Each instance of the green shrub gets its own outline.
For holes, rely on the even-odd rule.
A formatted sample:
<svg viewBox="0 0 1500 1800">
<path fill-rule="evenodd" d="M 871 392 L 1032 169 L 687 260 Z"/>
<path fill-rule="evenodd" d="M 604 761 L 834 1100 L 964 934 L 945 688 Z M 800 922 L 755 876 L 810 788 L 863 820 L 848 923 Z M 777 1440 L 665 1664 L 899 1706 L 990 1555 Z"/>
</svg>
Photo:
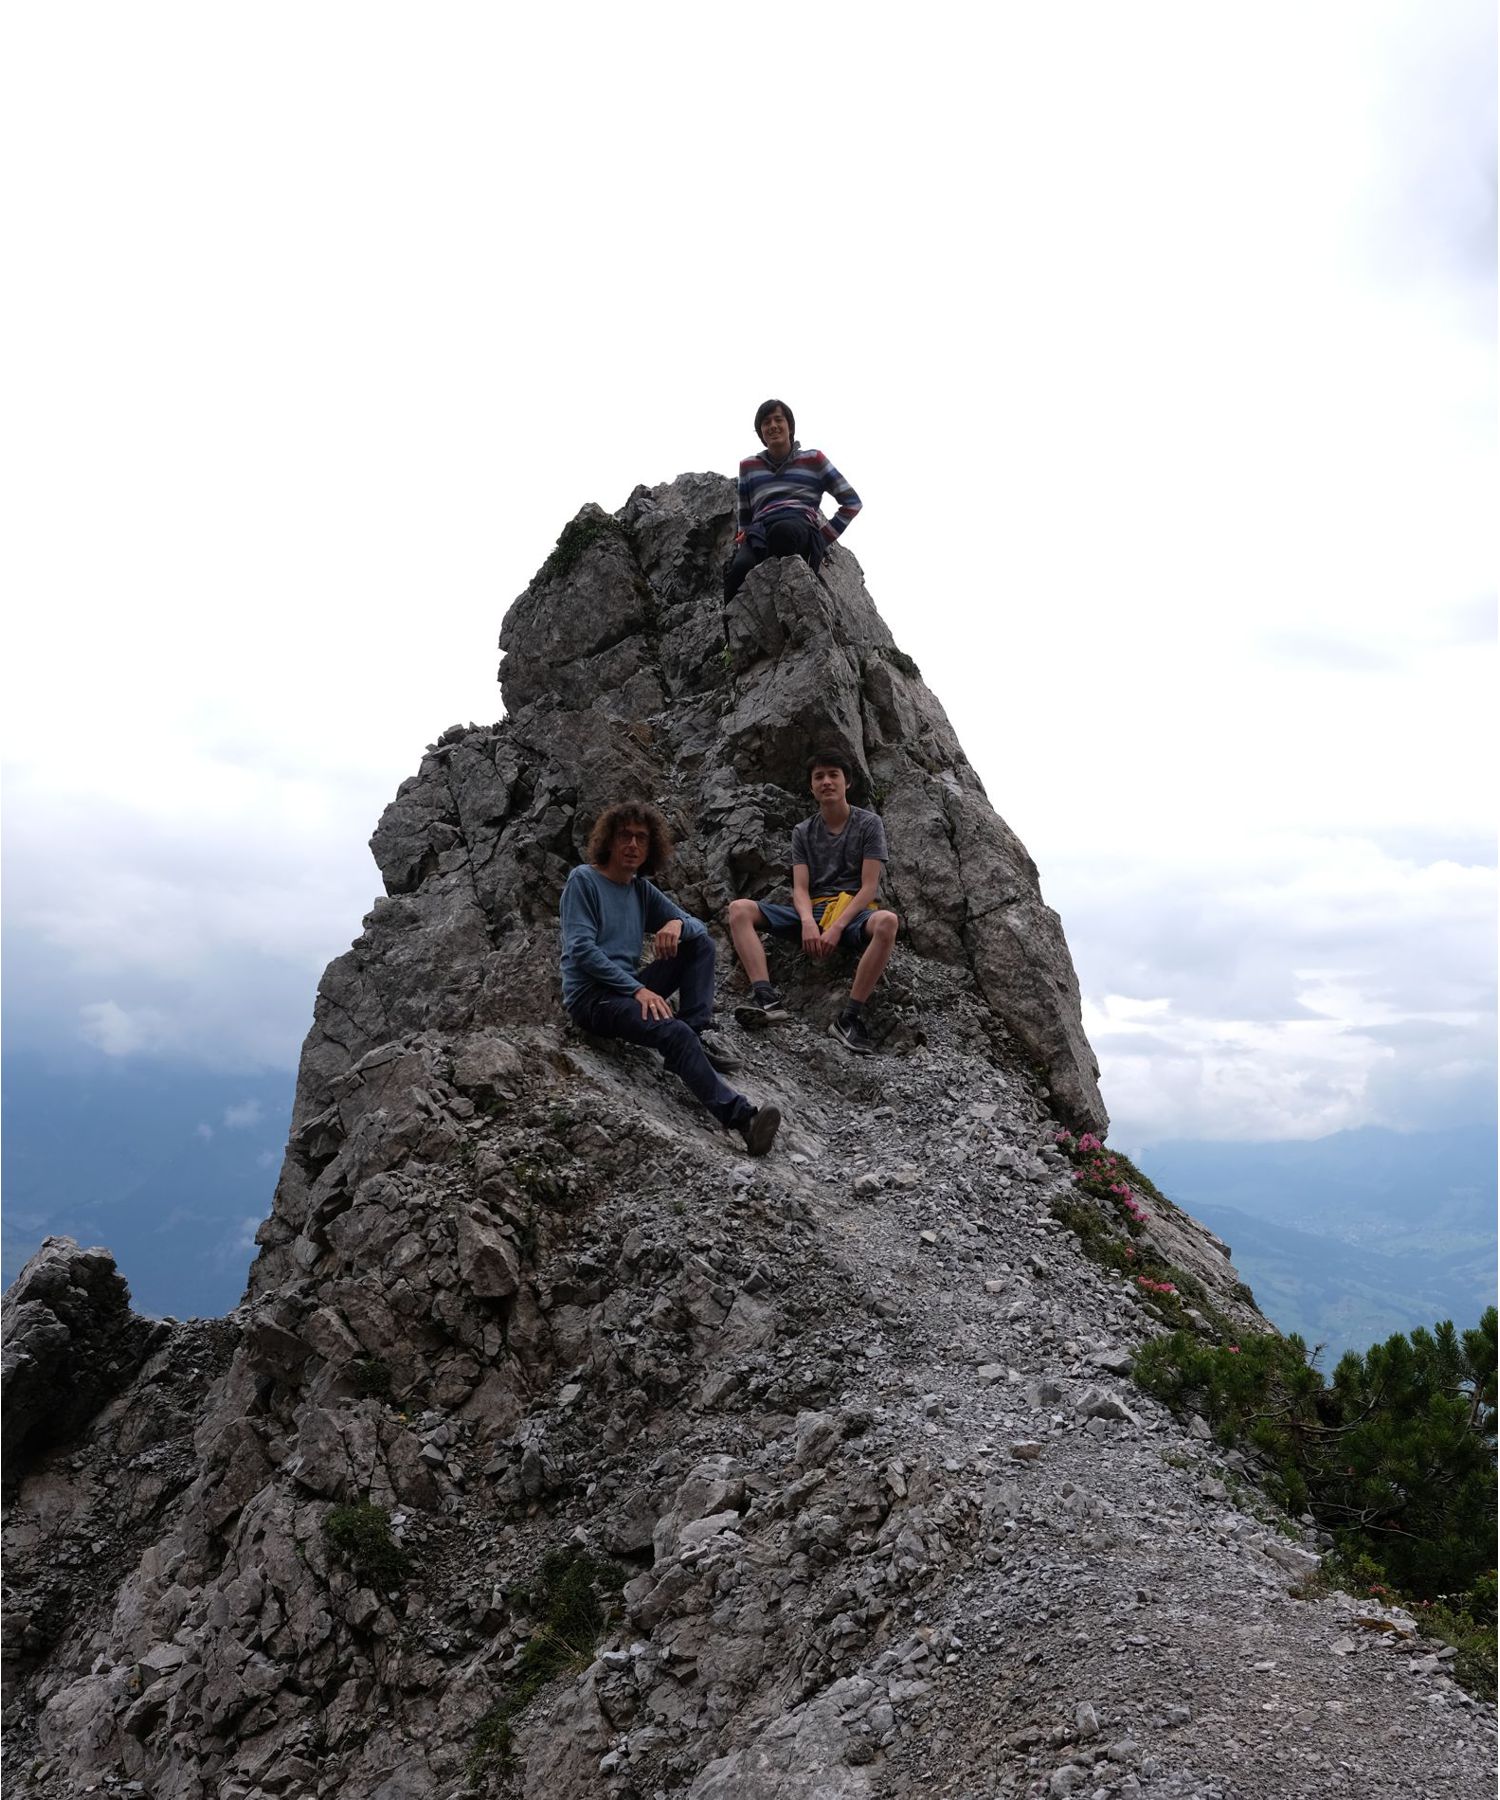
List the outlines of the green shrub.
<svg viewBox="0 0 1500 1800">
<path fill-rule="evenodd" d="M 352 1364 L 352 1378 L 357 1393 L 364 1398 L 389 1398 L 392 1390 L 392 1374 L 387 1364 L 376 1358 L 359 1358 Z"/>
<path fill-rule="evenodd" d="M 1329 1384 L 1309 1363 L 1302 1339 L 1248 1333 L 1233 1344 L 1211 1345 L 1189 1332 L 1175 1332 L 1142 1347 L 1134 1361 L 1138 1383 L 1179 1411 L 1200 1410 L 1223 1443 L 1246 1444 L 1267 1463 L 1266 1490 L 1292 1513 L 1308 1510 L 1336 1540 L 1328 1574 L 1351 1590 L 1398 1602 L 1414 1611 L 1426 1628 L 1459 1648 L 1454 1674 L 1475 1692 L 1493 1695 L 1495 1681 L 1496 1309 L 1490 1308 L 1478 1328 L 1459 1334 L 1450 1322 L 1401 1334 L 1341 1360 Z"/>
<path fill-rule="evenodd" d="M 324 1535 L 339 1558 L 358 1576 L 385 1592 L 400 1585 L 409 1571 L 409 1558 L 392 1534 L 389 1515 L 384 1508 L 367 1503 L 333 1507 L 323 1520 Z"/>
</svg>

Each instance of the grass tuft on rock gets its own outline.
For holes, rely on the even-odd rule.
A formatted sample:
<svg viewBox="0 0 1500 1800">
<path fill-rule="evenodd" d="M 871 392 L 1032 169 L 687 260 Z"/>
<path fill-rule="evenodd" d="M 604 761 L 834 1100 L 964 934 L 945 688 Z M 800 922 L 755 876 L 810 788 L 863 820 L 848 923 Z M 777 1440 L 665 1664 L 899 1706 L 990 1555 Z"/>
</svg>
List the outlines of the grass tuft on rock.
<svg viewBox="0 0 1500 1800">
<path fill-rule="evenodd" d="M 588 517 L 576 517 L 564 527 L 554 548 L 533 579 L 532 587 L 565 577 L 571 571 L 589 547 L 603 539 L 613 537 L 628 545 L 629 535 L 624 525 L 610 515 L 600 514 Z"/>
<path fill-rule="evenodd" d="M 479 1720 L 469 1763 L 470 1782 L 474 1782 L 489 1762 L 504 1764 L 510 1760 L 513 1721 L 542 1687 L 561 1674 L 586 1668 L 610 1619 L 609 1596 L 618 1591 L 626 1578 L 619 1566 L 594 1559 L 574 1544 L 546 1554 L 532 1588 L 515 1592 L 511 1601 L 534 1617 L 535 1626 L 516 1663 L 506 1690 Z"/>
</svg>

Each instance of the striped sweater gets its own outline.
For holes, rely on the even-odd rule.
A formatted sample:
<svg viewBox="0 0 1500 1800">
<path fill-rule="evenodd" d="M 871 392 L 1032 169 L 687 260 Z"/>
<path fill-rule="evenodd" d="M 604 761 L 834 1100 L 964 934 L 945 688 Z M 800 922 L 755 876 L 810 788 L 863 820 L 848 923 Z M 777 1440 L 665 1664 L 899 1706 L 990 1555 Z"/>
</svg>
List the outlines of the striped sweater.
<svg viewBox="0 0 1500 1800">
<path fill-rule="evenodd" d="M 740 461 L 738 481 L 738 532 L 741 539 L 753 524 L 762 525 L 779 512 L 798 512 L 817 526 L 828 543 L 835 541 L 862 508 L 858 494 L 820 449 L 803 449 L 794 441 L 790 456 L 775 465 L 766 451 Z M 820 498 L 825 491 L 837 502 L 838 510 L 831 520 L 820 511 Z"/>
</svg>

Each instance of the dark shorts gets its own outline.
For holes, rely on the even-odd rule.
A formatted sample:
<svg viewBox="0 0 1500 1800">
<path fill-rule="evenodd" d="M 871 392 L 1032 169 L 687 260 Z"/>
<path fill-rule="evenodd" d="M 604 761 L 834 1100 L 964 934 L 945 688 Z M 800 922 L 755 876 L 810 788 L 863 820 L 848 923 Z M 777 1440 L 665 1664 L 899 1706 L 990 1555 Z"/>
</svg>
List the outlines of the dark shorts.
<svg viewBox="0 0 1500 1800">
<path fill-rule="evenodd" d="M 802 934 L 801 921 L 793 905 L 762 900 L 759 905 L 763 925 L 775 936 L 791 938 L 800 943 Z M 875 909 L 867 908 L 855 914 L 845 914 L 845 928 L 840 939 L 839 948 L 862 949 L 867 941 L 867 925 Z M 814 917 L 819 917 L 823 908 L 814 904 Z"/>
</svg>

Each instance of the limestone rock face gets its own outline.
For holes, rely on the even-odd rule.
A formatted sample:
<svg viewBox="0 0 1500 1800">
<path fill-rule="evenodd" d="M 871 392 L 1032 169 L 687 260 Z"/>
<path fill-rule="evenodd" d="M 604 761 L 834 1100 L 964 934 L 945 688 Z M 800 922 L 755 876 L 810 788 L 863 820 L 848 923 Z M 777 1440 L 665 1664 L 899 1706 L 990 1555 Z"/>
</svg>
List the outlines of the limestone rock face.
<svg viewBox="0 0 1500 1800">
<path fill-rule="evenodd" d="M 812 811 L 804 760 L 819 745 L 842 748 L 861 774 L 855 795 L 885 819 L 892 854 L 884 900 L 902 916 L 912 954 L 969 971 L 995 1019 L 1050 1087 L 1056 1116 L 1079 1129 L 1106 1129 L 1095 1060 L 1082 1031 L 1078 987 L 1058 917 L 1042 902 L 1035 865 L 989 803 L 938 702 L 891 639 L 847 550 L 832 550 L 818 580 L 799 559 L 768 561 L 725 606 L 719 573 L 733 534 L 733 485 L 719 476 L 687 475 L 664 487 L 637 490 L 617 517 L 587 506 L 565 531 L 558 552 L 504 621 L 501 681 L 509 717 L 497 727 L 446 732 L 386 811 L 370 844 L 387 888 L 356 947 L 326 972 L 298 1087 L 299 1124 L 328 1111 L 335 1082 L 393 1032 L 460 1032 L 551 1015 L 556 1005 L 556 905 L 598 812 L 619 797 L 648 797 L 662 804 L 680 839 L 670 884 L 683 905 L 718 921 L 731 898 L 787 891 L 790 828 Z"/>
<path fill-rule="evenodd" d="M 571 802 L 587 824 L 605 799 L 628 793 L 668 796 L 683 839 L 677 882 L 714 909 L 741 892 L 757 898 L 788 887 L 788 824 L 811 813 L 804 760 L 819 745 L 843 749 L 861 773 L 855 797 L 881 811 L 892 849 L 885 902 L 900 912 L 914 953 L 971 969 L 987 1004 L 1048 1081 L 1059 1117 L 1084 1129 L 1106 1129 L 1095 1060 L 1083 1034 L 1077 982 L 1059 919 L 1042 901 L 1036 869 L 1019 841 L 993 810 L 939 703 L 881 621 L 850 552 L 836 547 L 816 578 L 800 559 L 773 559 L 756 571 L 727 606 L 720 597 L 719 567 L 732 531 L 734 488 L 719 478 L 687 475 L 665 488 L 636 491 L 617 521 L 588 508 L 571 527 L 578 560 L 516 602 L 502 632 L 504 693 L 513 731 L 533 745 L 544 730 L 563 744 L 586 747 L 589 774 Z"/>
<path fill-rule="evenodd" d="M 1056 1131 L 1104 1124 L 1067 949 L 1023 849 L 991 810 L 937 703 L 893 644 L 841 547 L 816 581 L 799 562 L 766 564 L 726 609 L 717 584 L 733 526 L 728 482 L 687 475 L 608 514 L 586 507 L 503 627 L 505 721 L 445 732 L 386 810 L 371 841 L 386 891 L 320 984 L 282 1173 L 243 1305 L 226 1320 L 155 1326 L 134 1316 L 108 1255 L 49 1242 L 8 1297 L 5 1676 L 10 1787 L 37 1800 L 113 1791 L 169 1800 L 641 1799 L 1174 1793 L 1334 1800 L 1356 1786 L 1371 1800 L 1490 1793 L 1490 1722 L 1399 1626 L 1350 1656 L 1328 1650 L 1355 1626 L 1343 1597 L 1301 1599 L 1320 1544 L 1273 1513 L 1252 1454 L 1235 1462 L 1129 1382 L 1132 1353 L 1165 1327 L 1159 1302 L 1086 1256 L 1080 1205 Z M 739 979 L 721 959 L 718 1008 L 745 1062 L 738 1084 L 786 1116 L 773 1156 L 751 1163 L 646 1052 L 584 1038 L 558 1008 L 556 900 L 599 809 L 628 794 L 657 800 L 682 840 L 665 886 L 703 918 L 784 885 L 790 826 L 812 809 L 801 771 L 809 747 L 830 740 L 850 754 L 891 835 L 889 900 L 908 925 L 871 1012 L 882 1054 L 855 1059 L 825 1034 L 848 977 L 772 947 L 794 1020 L 758 1037 L 727 1022 Z M 1153 1203 L 1152 1234 L 1209 1337 L 1267 1329 L 1219 1242 L 1178 1209 Z"/>
</svg>

